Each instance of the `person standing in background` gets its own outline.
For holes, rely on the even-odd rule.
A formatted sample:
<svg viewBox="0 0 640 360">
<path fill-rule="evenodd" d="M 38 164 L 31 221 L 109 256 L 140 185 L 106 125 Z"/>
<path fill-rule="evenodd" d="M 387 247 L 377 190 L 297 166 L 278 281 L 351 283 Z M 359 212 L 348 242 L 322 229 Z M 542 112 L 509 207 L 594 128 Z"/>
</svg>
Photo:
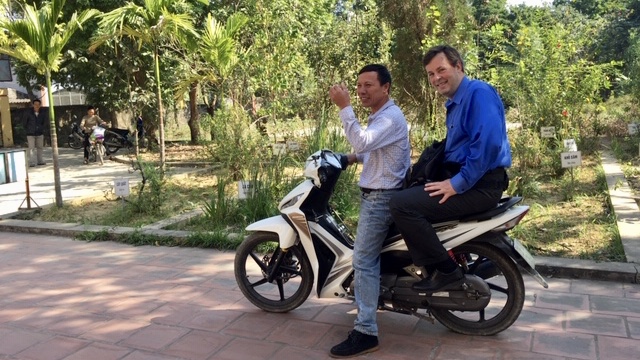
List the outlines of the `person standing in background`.
<svg viewBox="0 0 640 360">
<path fill-rule="evenodd" d="M 29 166 L 33 167 L 37 165 L 46 165 L 46 164 L 43 158 L 44 132 L 47 120 L 47 113 L 41 109 L 41 102 L 38 98 L 32 101 L 32 108 L 26 112 L 24 121 L 27 137 L 29 153 L 28 158 Z M 34 159 L 34 147 L 36 151 L 36 155 Z"/>
</svg>

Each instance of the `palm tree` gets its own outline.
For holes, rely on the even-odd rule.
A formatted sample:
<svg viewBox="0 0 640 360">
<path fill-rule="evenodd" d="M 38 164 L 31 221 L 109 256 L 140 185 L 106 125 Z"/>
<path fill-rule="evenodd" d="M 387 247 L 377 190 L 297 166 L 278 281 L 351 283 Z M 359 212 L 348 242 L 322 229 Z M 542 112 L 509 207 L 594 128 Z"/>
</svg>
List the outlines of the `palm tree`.
<svg viewBox="0 0 640 360">
<path fill-rule="evenodd" d="M 247 17 L 239 12 L 230 16 L 224 24 L 217 21 L 212 15 L 208 14 L 203 31 L 198 39 L 188 38 L 183 45 L 185 51 L 184 58 L 186 59 L 185 68 L 182 73 L 187 75 L 176 86 L 176 98 L 181 99 L 187 90 L 189 94 L 190 112 L 189 126 L 191 131 L 191 141 L 194 145 L 199 139 L 199 127 L 196 103 L 196 92 L 199 84 L 210 84 L 219 89 L 231 73 L 239 61 L 237 44 L 234 38 L 239 31 L 248 21 Z"/>
<path fill-rule="evenodd" d="M 57 23 L 61 19 L 65 0 L 51 0 L 38 9 L 36 5 L 21 5 L 23 14 L 21 18 L 12 18 L 13 14 L 6 12 L 0 15 L 0 52 L 22 61 L 32 66 L 40 73 L 45 75 L 48 93 L 51 140 L 53 163 L 55 195 L 56 206 L 61 208 L 63 204 L 61 190 L 56 127 L 51 84 L 51 74 L 58 71 L 63 58 L 61 52 L 77 29 L 81 29 L 82 24 L 98 14 L 98 10 L 92 9 L 86 10 L 78 15 L 75 11 L 67 23 Z M 8 1 L 2 1 L 6 5 Z"/>
<path fill-rule="evenodd" d="M 153 53 L 156 93 L 159 119 L 160 153 L 160 167 L 164 171 L 165 159 L 164 128 L 164 114 L 161 93 L 160 66 L 160 50 L 166 45 L 182 38 L 188 34 L 197 36 L 189 15 L 184 13 L 172 13 L 172 9 L 189 6 L 184 0 L 144 0 L 144 5 L 140 6 L 132 2 L 128 2 L 124 6 L 102 15 L 99 24 L 102 35 L 96 36 L 89 50 L 94 50 L 99 46 L 108 41 L 115 38 L 128 37 L 137 42 L 140 49 L 144 45 L 149 45 L 152 49 Z M 208 4 L 207 0 L 198 1 Z"/>
</svg>

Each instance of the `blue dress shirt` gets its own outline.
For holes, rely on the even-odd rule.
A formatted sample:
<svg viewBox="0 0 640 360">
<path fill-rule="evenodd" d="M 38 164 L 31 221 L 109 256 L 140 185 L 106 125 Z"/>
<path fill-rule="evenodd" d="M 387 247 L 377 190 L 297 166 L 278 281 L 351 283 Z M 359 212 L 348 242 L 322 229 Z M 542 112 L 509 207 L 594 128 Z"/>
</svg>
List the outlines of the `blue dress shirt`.
<svg viewBox="0 0 640 360">
<path fill-rule="evenodd" d="M 506 168 L 511 166 L 512 160 L 509 141 L 507 137 L 505 113 L 502 101 L 497 92 L 491 85 L 479 80 L 470 80 L 465 76 L 460 84 L 453 97 L 446 102 L 447 114 L 446 118 L 447 134 L 445 149 L 444 161 L 458 163 L 461 167 L 460 172 L 451 178 L 451 185 L 457 193 L 461 194 L 473 187 L 476 183 L 487 171 L 502 167 Z"/>
</svg>

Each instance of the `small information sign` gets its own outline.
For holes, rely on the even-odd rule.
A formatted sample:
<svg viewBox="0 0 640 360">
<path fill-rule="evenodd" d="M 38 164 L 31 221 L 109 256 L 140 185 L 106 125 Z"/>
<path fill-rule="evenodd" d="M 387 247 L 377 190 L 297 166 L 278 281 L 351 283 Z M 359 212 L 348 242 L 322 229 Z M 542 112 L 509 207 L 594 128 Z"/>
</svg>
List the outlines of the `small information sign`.
<svg viewBox="0 0 640 360">
<path fill-rule="evenodd" d="M 565 152 L 561 153 L 561 163 L 563 168 L 569 168 L 576 167 L 581 165 L 581 152 L 579 151 L 573 151 L 569 152 Z"/>
<path fill-rule="evenodd" d="M 567 139 L 565 140 L 564 141 L 564 145 L 565 151 L 572 152 L 576 152 L 577 150 L 577 145 L 574 139 Z"/>
<path fill-rule="evenodd" d="M 299 146 L 298 142 L 294 141 L 287 141 L 286 146 L 287 144 L 287 149 L 290 151 L 296 151 L 300 150 L 300 146 Z"/>
<path fill-rule="evenodd" d="M 238 180 L 238 199 L 247 199 L 252 193 L 254 189 L 254 186 L 252 182 L 244 180 L 240 180 L 239 182 Z"/>
<path fill-rule="evenodd" d="M 119 178 L 121 179 L 116 179 L 114 182 L 114 191 L 116 196 L 123 197 L 129 196 L 130 192 L 129 179 L 125 178 Z"/>
<path fill-rule="evenodd" d="M 285 155 L 287 150 L 287 144 L 285 143 L 274 143 L 273 145 L 272 143 L 273 154 L 276 156 Z"/>
<path fill-rule="evenodd" d="M 541 127 L 541 137 L 544 138 L 554 138 L 555 136 L 555 127 L 553 126 L 549 126 L 551 127 Z"/>
</svg>

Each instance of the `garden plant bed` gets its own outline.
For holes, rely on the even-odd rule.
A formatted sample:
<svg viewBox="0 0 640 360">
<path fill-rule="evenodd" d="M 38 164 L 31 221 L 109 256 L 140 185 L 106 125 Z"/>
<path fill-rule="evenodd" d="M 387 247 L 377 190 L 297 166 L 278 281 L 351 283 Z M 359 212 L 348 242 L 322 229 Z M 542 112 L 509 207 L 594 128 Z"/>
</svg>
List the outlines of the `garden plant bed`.
<svg viewBox="0 0 640 360">
<path fill-rule="evenodd" d="M 616 231 L 615 220 L 610 210 L 606 187 L 599 161 L 595 155 L 584 158 L 582 167 L 574 169 L 574 180 L 572 184 L 568 170 L 561 178 L 540 182 L 539 191 L 535 197 L 527 197 L 522 202 L 531 207 L 530 212 L 511 234 L 523 242 L 534 255 L 587 259 L 599 261 L 624 261 L 624 254 Z M 48 208 L 27 217 L 34 220 L 78 223 L 99 225 L 141 227 L 184 212 L 203 207 L 217 192 L 218 178 L 224 178 L 224 171 L 220 170 L 167 180 L 164 191 L 168 192 L 162 211 L 152 214 L 131 216 L 123 212 L 123 204 L 121 200 L 114 201 L 113 194 L 103 197 L 67 202 L 62 209 Z M 186 223 L 169 227 L 178 230 L 189 230 L 197 233 L 211 231 L 215 229 L 225 229 L 231 232 L 241 232 L 246 224 L 238 223 L 224 224 L 214 223 L 202 215 Z M 178 146 L 167 150 L 168 157 L 190 161 L 202 150 L 192 146 Z M 235 183 L 230 182 L 225 189 L 228 197 L 237 198 Z M 573 198 L 567 199 L 571 192 Z"/>
</svg>

